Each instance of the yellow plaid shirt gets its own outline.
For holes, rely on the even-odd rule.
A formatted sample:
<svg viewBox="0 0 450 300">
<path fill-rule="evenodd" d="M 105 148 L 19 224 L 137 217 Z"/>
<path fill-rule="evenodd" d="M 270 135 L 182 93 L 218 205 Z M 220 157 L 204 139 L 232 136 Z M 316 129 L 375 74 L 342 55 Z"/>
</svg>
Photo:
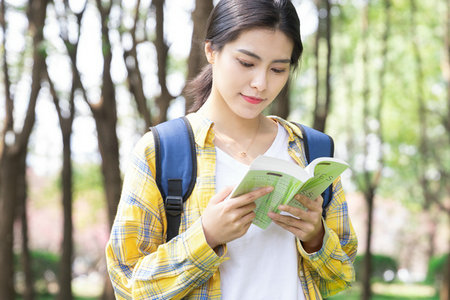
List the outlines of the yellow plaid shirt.
<svg viewBox="0 0 450 300">
<path fill-rule="evenodd" d="M 226 245 L 222 246 L 218 254 L 207 245 L 203 231 L 200 218 L 210 199 L 215 193 L 215 153 L 213 123 L 197 113 L 187 115 L 195 135 L 197 158 L 197 178 L 196 185 L 189 199 L 184 203 L 184 211 L 181 218 L 180 234 L 169 242 L 165 243 L 166 226 L 167 226 L 163 202 L 155 181 L 155 156 L 153 136 L 150 132 L 144 135 L 135 147 L 124 180 L 120 204 L 106 249 L 107 268 L 118 299 L 221 299 L 219 266 L 226 258 Z M 349 218 L 347 206 L 340 181 L 333 182 L 334 196 L 327 210 L 325 222 L 325 235 L 322 249 L 312 254 L 306 253 L 298 239 L 297 244 L 299 258 L 298 273 L 306 299 L 322 299 L 349 287 L 355 276 L 353 264 L 357 247 L 357 239 Z M 301 131 L 296 126 L 276 117 L 271 117 L 289 132 L 288 152 L 299 165 L 305 165 Z"/>
</svg>

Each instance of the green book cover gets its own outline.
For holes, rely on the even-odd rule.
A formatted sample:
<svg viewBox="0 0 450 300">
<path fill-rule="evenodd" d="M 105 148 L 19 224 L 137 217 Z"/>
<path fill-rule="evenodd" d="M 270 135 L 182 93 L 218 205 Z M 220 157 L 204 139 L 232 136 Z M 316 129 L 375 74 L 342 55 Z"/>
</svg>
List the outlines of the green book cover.
<svg viewBox="0 0 450 300">
<path fill-rule="evenodd" d="M 236 197 L 261 187 L 268 186 L 273 186 L 274 190 L 270 193 L 256 200 L 255 218 L 253 223 L 263 229 L 267 228 L 272 221 L 267 215 L 268 211 L 279 212 L 277 207 L 282 204 L 286 204 L 304 209 L 303 205 L 293 198 L 297 193 L 302 194 L 311 199 L 317 198 L 344 170 L 348 168 L 348 164 L 344 161 L 336 158 L 324 157 L 318 158 L 314 160 L 305 168 L 288 161 L 276 158 L 265 156 L 259 156 L 253 161 L 244 177 L 240 181 L 231 194 L 231 197 Z"/>
</svg>

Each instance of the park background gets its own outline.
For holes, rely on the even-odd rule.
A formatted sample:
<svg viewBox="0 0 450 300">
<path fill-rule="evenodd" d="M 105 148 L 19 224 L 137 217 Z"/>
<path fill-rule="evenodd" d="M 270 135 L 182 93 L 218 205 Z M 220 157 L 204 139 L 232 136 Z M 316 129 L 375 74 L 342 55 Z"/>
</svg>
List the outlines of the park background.
<svg viewBox="0 0 450 300">
<path fill-rule="evenodd" d="M 192 100 L 182 94 L 185 83 L 196 74 L 205 63 L 202 46 L 207 17 L 216 1 L 208 0 L 71 0 L 0 0 L 0 241 L 0 299 L 114 299 L 106 273 L 104 249 L 119 198 L 121 184 L 129 153 L 140 136 L 152 125 L 183 115 Z M 449 299 L 450 196 L 450 0 L 293 0 L 301 19 L 301 30 L 305 51 L 290 86 L 267 112 L 312 126 L 333 136 L 336 143 L 336 157 L 347 160 L 352 167 L 342 177 L 352 220 L 359 239 L 356 282 L 351 290 L 332 299 Z"/>
</svg>

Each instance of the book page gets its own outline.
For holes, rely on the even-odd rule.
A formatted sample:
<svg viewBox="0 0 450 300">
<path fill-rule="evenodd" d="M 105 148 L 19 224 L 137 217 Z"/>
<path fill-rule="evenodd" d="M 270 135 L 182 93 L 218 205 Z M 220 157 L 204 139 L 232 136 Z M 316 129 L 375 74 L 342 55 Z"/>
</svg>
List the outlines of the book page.
<svg viewBox="0 0 450 300">
<path fill-rule="evenodd" d="M 308 173 L 307 169 L 303 168 L 300 166 L 292 162 L 277 158 L 265 156 L 258 156 L 252 163 L 250 166 L 250 170 L 262 170 L 278 172 L 282 173 L 287 174 L 298 179 L 302 181 L 306 181 L 309 177 L 313 176 L 314 171 Z"/>
<path fill-rule="evenodd" d="M 314 166 L 313 173 L 314 171 L 314 176 L 304 183 L 304 185 L 299 189 L 298 193 L 306 196 L 311 199 L 316 199 L 320 194 L 324 192 L 327 187 L 332 184 L 337 177 L 346 169 L 348 168 L 348 164 L 342 161 L 334 159 L 332 160 L 322 159 L 311 166 Z M 295 206 L 294 201 L 290 201 L 289 205 Z"/>
<path fill-rule="evenodd" d="M 261 187 L 273 186 L 274 190 L 270 193 L 256 200 L 255 203 L 257 207 L 255 210 L 256 216 L 253 223 L 263 229 L 267 228 L 271 222 L 271 219 L 266 214 L 271 211 L 280 212 L 277 208 L 280 204 L 285 203 L 289 198 L 293 196 L 298 187 L 302 182 L 291 176 L 278 171 L 256 170 L 249 170 L 241 182 L 232 193 L 231 197 L 236 197 L 254 190 Z"/>
<path fill-rule="evenodd" d="M 287 204 L 296 208 L 306 209 L 302 204 L 293 198 L 298 193 L 305 195 L 311 199 L 315 199 L 319 195 L 348 167 L 347 163 L 341 160 L 333 158 L 319 158 L 315 160 L 305 169 L 291 162 L 271 157 L 261 156 L 256 158 L 243 178 L 233 191 L 230 197 L 236 197 L 262 187 L 273 186 L 274 190 L 270 193 L 260 198 L 255 201 L 256 207 L 255 211 L 256 215 L 253 223 L 263 229 L 267 228 L 272 220 L 267 216 L 268 212 L 274 212 L 279 213 L 278 206 L 282 204 Z"/>
</svg>

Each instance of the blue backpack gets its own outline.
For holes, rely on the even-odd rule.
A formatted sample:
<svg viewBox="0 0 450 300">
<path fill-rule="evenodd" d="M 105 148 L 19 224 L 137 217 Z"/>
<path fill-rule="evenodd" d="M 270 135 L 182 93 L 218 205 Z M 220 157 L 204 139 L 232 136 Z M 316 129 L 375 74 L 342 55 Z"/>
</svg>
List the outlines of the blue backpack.
<svg viewBox="0 0 450 300">
<path fill-rule="evenodd" d="M 155 178 L 156 183 L 164 201 L 167 220 L 167 241 L 178 235 L 181 218 L 181 214 L 183 210 L 183 204 L 189 197 L 196 183 L 197 171 L 196 149 L 195 145 L 194 136 L 191 125 L 186 117 L 181 117 L 157 125 L 150 128 L 153 133 L 155 144 L 156 173 Z M 306 159 L 308 163 L 319 157 L 332 157 L 334 152 L 334 144 L 331 137 L 321 132 L 301 124 L 294 123 L 300 128 L 303 134 L 303 139 Z M 324 200 L 323 205 L 323 215 L 325 218 L 325 209 L 331 200 L 332 196 L 332 187 L 330 186 L 322 195 Z"/>
</svg>

